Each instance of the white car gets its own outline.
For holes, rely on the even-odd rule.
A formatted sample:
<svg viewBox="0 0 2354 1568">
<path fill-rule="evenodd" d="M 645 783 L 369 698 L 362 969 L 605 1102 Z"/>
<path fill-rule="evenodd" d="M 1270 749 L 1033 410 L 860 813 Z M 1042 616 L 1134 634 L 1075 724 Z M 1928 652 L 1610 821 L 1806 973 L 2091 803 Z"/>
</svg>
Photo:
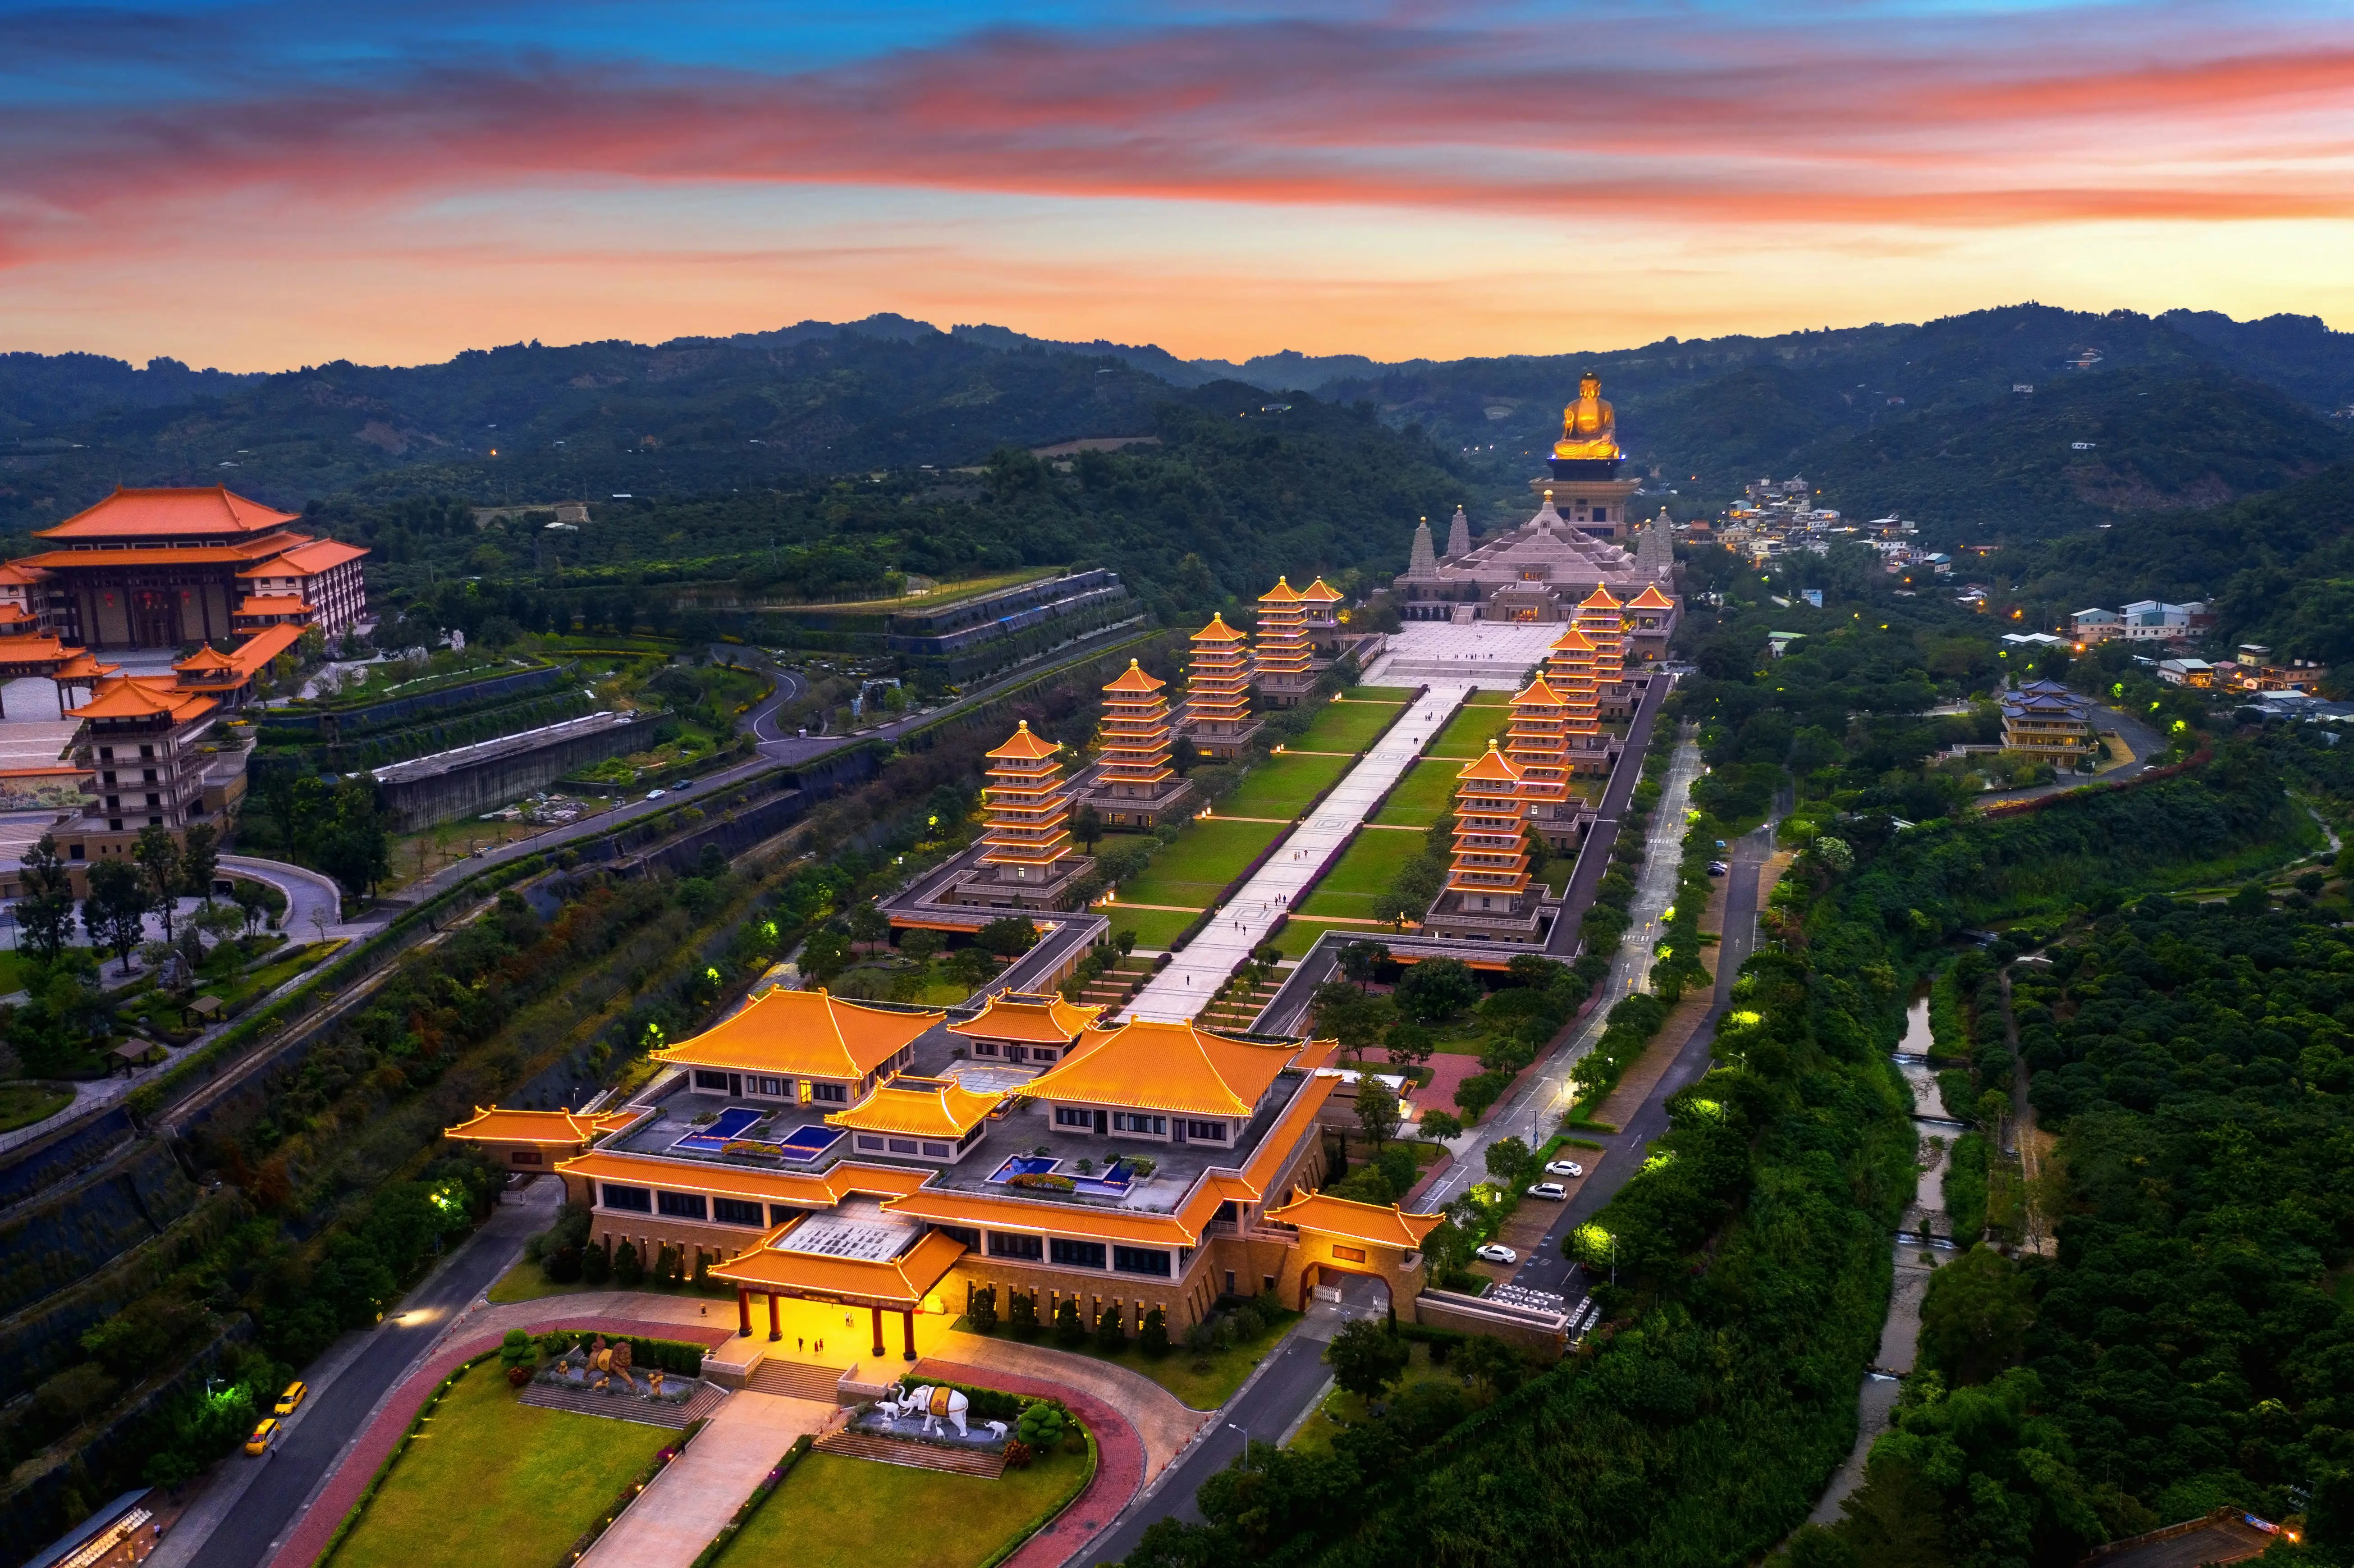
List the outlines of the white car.
<svg viewBox="0 0 2354 1568">
<path fill-rule="evenodd" d="M 1585 1173 L 1583 1165 L 1574 1160 L 1561 1160 L 1547 1163 L 1543 1169 L 1547 1174 L 1571 1178 L 1580 1178 Z"/>
<path fill-rule="evenodd" d="M 649 791 L 645 798 L 649 800 L 657 800 L 664 797 L 669 792 L 663 789 L 655 789 Z"/>
<path fill-rule="evenodd" d="M 1560 1182 L 1547 1181 L 1530 1185 L 1524 1190 L 1528 1195 L 1536 1198 L 1558 1201 L 1564 1199 L 1566 1195 L 1564 1187 Z"/>
<path fill-rule="evenodd" d="M 1489 1244 L 1476 1248 L 1474 1255 L 1480 1260 L 1495 1264 L 1505 1265 L 1515 1265 L 1518 1260 L 1516 1252 L 1512 1249 L 1500 1245 Z"/>
</svg>

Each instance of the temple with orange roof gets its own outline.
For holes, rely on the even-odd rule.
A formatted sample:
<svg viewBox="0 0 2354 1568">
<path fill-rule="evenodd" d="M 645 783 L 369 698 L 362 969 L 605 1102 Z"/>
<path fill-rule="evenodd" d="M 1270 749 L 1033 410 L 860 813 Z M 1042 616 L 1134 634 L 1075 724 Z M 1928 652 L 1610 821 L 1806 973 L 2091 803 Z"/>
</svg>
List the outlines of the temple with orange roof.
<svg viewBox="0 0 2354 1568">
<path fill-rule="evenodd" d="M 818 1301 L 856 1310 L 872 1355 L 916 1354 L 915 1318 L 966 1312 L 989 1291 L 999 1319 L 1050 1321 L 1066 1301 L 1096 1325 L 1108 1313 L 1132 1336 L 1155 1311 L 1174 1338 L 1228 1299 L 1270 1292 L 1295 1308 L 1343 1276 L 1369 1281 L 1410 1322 L 1427 1280 L 1419 1248 L 1441 1216 L 1330 1197 L 1318 1191 L 1329 1172 L 1319 1118 L 1341 1083 L 1331 1042 L 1235 1037 L 1182 1023 L 1143 1022 L 1099 1028 L 1095 1012 L 1041 997 L 993 997 L 966 1024 L 946 1025 L 937 1011 L 771 991 L 704 1033 L 654 1054 L 664 1071 L 628 1102 L 596 1114 L 482 1110 L 446 1132 L 514 1168 L 551 1170 L 588 1218 L 588 1244 L 610 1255 L 626 1241 L 644 1258 L 668 1247 L 738 1291 L 738 1336 L 758 1333 L 755 1298 L 766 1298 L 769 1341 L 779 1339 L 779 1301 Z M 1055 1059 L 967 1056 L 971 1042 L 1051 1039 Z M 843 1104 L 810 1093 L 818 1082 L 847 1086 L 859 1085 Z"/>
<path fill-rule="evenodd" d="M 1279 577 L 1278 584 L 1259 597 L 1255 651 L 1256 683 L 1262 705 L 1271 707 L 1296 707 L 1309 697 L 1314 681 L 1311 664 L 1313 649 L 1308 624 L 1308 605 L 1302 595 L 1290 588 L 1286 577 Z"/>
<path fill-rule="evenodd" d="M 1245 633 L 1224 623 L 1222 613 L 1214 613 L 1211 622 L 1190 638 L 1187 701 L 1180 729 L 1199 753 L 1227 760 L 1242 755 L 1261 726 L 1250 715 L 1251 661 Z"/>
<path fill-rule="evenodd" d="M 1558 907 L 1543 884 L 1532 877 L 1523 787 L 1525 769 L 1490 740 L 1488 752 L 1459 770 L 1453 851 L 1446 885 L 1423 920 L 1423 936 L 1471 941 L 1540 945 L 1547 934 L 1549 917 Z"/>
<path fill-rule="evenodd" d="M 1193 786 L 1172 766 L 1175 735 L 1163 681 L 1143 671 L 1133 658 L 1128 669 L 1102 688 L 1103 714 L 1099 734 L 1100 764 L 1084 800 L 1104 823 L 1116 828 L 1147 829 L 1187 814 L 1197 795 Z"/>
<path fill-rule="evenodd" d="M 11 605 L 64 644 L 97 649 L 167 648 L 221 641 L 266 625 L 317 626 L 333 634 L 365 618 L 366 603 L 360 547 L 300 532 L 301 517 L 217 487 L 121 488 L 63 522 L 35 533 L 48 547 L 0 567 L 0 622 Z"/>
<path fill-rule="evenodd" d="M 942 902 L 1009 909 L 1063 909 L 1075 900 L 1075 886 L 1095 865 L 1092 858 L 1074 852 L 1068 832 L 1073 800 L 1058 758 L 1062 747 L 1032 732 L 1023 719 L 1007 740 L 985 755 L 990 764 L 982 793 L 985 820 L 981 850 L 971 868 L 955 879 Z"/>
</svg>

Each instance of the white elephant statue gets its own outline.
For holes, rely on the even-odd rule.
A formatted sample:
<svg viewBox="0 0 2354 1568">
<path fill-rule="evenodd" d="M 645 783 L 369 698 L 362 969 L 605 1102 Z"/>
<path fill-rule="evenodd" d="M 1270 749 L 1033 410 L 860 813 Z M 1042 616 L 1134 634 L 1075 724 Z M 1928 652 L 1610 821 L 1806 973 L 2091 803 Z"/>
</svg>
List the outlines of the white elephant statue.
<svg viewBox="0 0 2354 1568">
<path fill-rule="evenodd" d="M 1002 1443 L 1009 1430 L 1008 1424 L 1000 1420 L 991 1420 L 983 1424 L 992 1441 Z"/>
<path fill-rule="evenodd" d="M 954 1427 L 960 1436 L 968 1436 L 967 1417 L 970 1401 L 963 1393 L 948 1386 L 921 1385 L 912 1390 L 905 1397 L 901 1405 L 902 1412 L 908 1414 L 920 1414 L 923 1417 L 923 1432 L 928 1435 L 934 1433 L 943 1420 Z"/>
</svg>

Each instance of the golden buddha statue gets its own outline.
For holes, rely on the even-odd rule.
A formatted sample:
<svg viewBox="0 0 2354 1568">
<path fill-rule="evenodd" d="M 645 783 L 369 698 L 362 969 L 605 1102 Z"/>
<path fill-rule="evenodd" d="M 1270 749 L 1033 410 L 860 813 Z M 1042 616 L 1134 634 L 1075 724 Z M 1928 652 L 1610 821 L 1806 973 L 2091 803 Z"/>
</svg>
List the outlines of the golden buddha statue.
<svg viewBox="0 0 2354 1568">
<path fill-rule="evenodd" d="M 1578 399 L 1564 409 L 1563 438 L 1554 447 L 1553 455 L 1559 459 L 1617 459 L 1624 455 L 1616 439 L 1615 414 L 1612 405 L 1599 396 L 1600 383 L 1598 376 L 1589 373 L 1580 377 Z"/>
</svg>

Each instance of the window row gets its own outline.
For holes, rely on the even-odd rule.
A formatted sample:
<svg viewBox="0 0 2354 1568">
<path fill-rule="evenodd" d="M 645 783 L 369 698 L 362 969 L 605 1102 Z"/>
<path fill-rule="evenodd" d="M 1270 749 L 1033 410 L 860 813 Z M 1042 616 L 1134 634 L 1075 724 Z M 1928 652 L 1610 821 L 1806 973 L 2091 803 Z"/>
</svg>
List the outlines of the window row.
<svg viewBox="0 0 2354 1568">
<path fill-rule="evenodd" d="M 665 1216 L 765 1229 L 781 1224 L 805 1211 L 788 1204 L 764 1204 L 744 1200 L 658 1190 L 606 1181 L 600 1185 L 601 1207 L 609 1211 L 642 1213 L 658 1213 Z"/>
<path fill-rule="evenodd" d="M 796 1100 L 796 1086 L 794 1078 L 697 1068 L 692 1072 L 693 1086 L 696 1090 L 791 1101 Z M 851 1092 L 843 1084 L 809 1080 L 805 1083 L 810 1101 L 847 1105 Z"/>
<path fill-rule="evenodd" d="M 1030 1045 L 985 1040 L 974 1040 L 971 1045 L 972 1054 L 979 1058 L 995 1058 L 1016 1064 L 1026 1063 L 1053 1064 L 1064 1054 L 1061 1048 L 1050 1045 Z"/>
<path fill-rule="evenodd" d="M 1172 1274 L 1172 1260 L 1167 1249 L 1138 1248 L 1060 1237 L 1044 1238 L 1032 1234 L 991 1231 L 986 1238 L 989 1255 L 1016 1261 L 1047 1261 L 1060 1266 L 1102 1271 L 1108 1266 L 1113 1272 L 1167 1277 Z M 954 1231 L 970 1246 L 969 1232 Z M 1191 1248 L 1181 1250 L 1190 1257 Z"/>
</svg>

